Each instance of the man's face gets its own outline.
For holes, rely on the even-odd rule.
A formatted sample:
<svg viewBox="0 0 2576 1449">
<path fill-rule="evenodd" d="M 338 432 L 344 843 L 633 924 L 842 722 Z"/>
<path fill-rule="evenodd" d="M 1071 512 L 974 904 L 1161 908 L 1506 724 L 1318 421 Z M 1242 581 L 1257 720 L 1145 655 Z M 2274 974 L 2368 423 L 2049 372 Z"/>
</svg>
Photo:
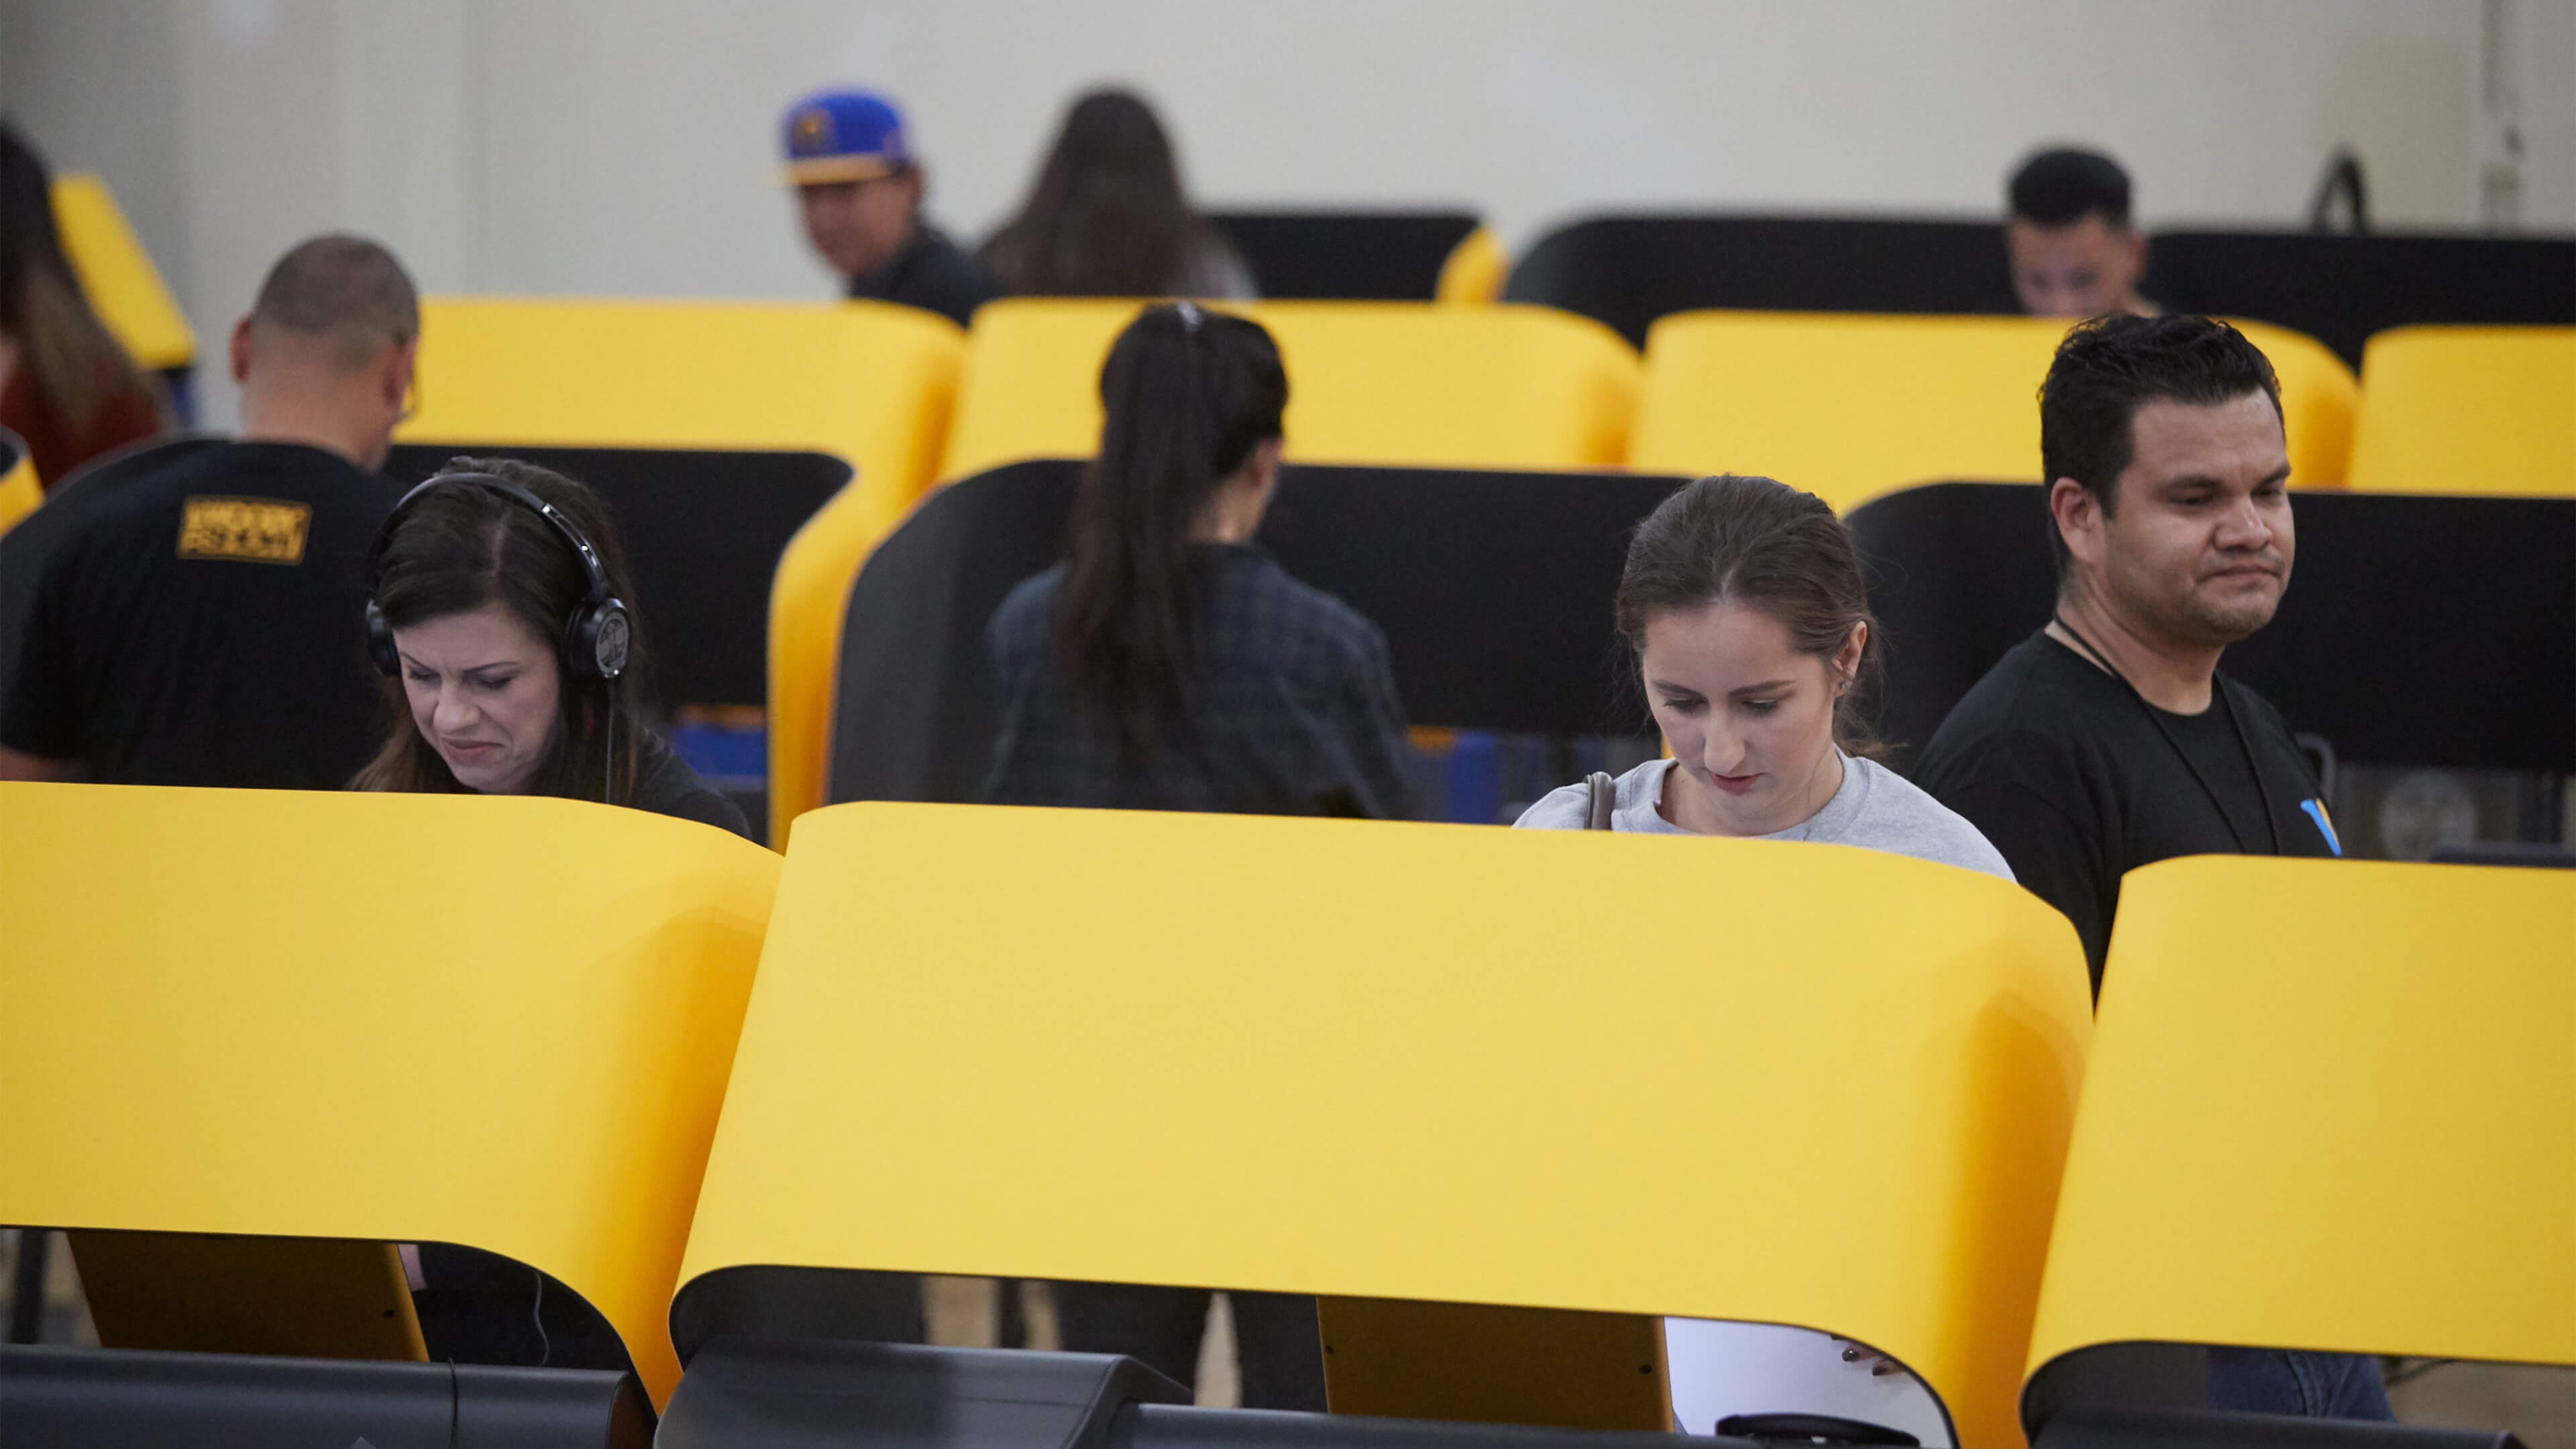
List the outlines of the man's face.
<svg viewBox="0 0 2576 1449">
<path fill-rule="evenodd" d="M 2007 223 L 2007 244 L 2016 292 L 2027 313 L 2038 316 L 2080 318 L 2131 309 L 2135 304 L 2135 286 L 2144 269 L 2146 243 L 2143 235 L 2127 227 L 2114 228 L 2099 213 L 2086 215 L 2068 226 L 2045 227 L 2017 216 Z"/>
<path fill-rule="evenodd" d="M 802 216 L 811 242 L 828 264 L 844 276 L 858 276 L 884 263 L 896 253 L 909 234 L 920 192 L 920 173 L 915 169 L 893 175 L 860 181 L 800 186 Z"/>
<path fill-rule="evenodd" d="M 2090 540 L 2068 539 L 2084 563 L 2095 567 L 2105 600 L 2136 628 L 2179 643 L 2221 648 L 2249 636 L 2272 618 L 2291 574 L 2295 543 L 2282 424 L 2269 399 L 2258 390 L 2226 403 L 2204 406 L 2159 399 L 2142 405 L 2133 417 L 2133 461 L 2115 483 L 2116 508 Z"/>
</svg>

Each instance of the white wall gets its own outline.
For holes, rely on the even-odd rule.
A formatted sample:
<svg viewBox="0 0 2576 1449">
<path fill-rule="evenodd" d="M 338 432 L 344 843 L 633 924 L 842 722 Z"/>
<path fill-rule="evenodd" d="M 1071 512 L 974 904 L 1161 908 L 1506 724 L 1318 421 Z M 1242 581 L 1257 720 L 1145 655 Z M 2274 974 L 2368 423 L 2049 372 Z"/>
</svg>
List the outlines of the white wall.
<svg viewBox="0 0 2576 1449">
<path fill-rule="evenodd" d="M 732 0 L 0 0 L 0 107 L 16 112 L 60 167 L 105 171 L 209 342 L 242 310 L 268 260 L 304 233 L 344 225 L 384 236 L 432 290 L 824 296 L 830 281 L 803 252 L 774 172 L 775 121 L 789 98 L 827 82 L 880 84 L 908 105 L 942 221 L 971 238 L 1008 213 L 1069 94 L 1097 80 L 1136 83 L 1165 109 L 1196 191 L 1208 203 L 1450 203 L 1479 209 L 1515 244 L 1570 214 L 1611 207 L 1748 207 L 1989 213 L 2012 160 L 2043 139 L 2105 145 L 2132 167 L 2144 219 L 2294 224 L 2326 155 L 2339 143 L 2359 147 L 2382 225 L 2472 226 L 2480 219 L 2479 161 L 2498 155 L 2501 127 L 2484 102 L 2478 59 L 2490 9 L 2507 12 L 2524 147 L 2521 210 L 2526 225 L 2576 229 L 2576 0 L 1802 0 Z M 215 418 L 230 408 L 220 383 L 207 389 Z"/>
</svg>

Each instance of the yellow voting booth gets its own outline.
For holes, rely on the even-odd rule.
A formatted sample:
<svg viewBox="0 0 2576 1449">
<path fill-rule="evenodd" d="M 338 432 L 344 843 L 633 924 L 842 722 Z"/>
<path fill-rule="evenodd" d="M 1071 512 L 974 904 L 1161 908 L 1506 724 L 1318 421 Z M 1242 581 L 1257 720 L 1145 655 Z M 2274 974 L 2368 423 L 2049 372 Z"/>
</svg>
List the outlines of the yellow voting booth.
<svg viewBox="0 0 2576 1449">
<path fill-rule="evenodd" d="M 188 322 L 100 176 L 83 173 L 66 173 L 53 179 L 52 204 L 63 247 L 93 308 L 137 366 L 151 372 L 190 367 L 195 359 L 195 338 Z"/>
<path fill-rule="evenodd" d="M 2021 317 L 1700 311 L 1664 317 L 1651 328 L 1629 466 L 1646 472 L 1761 474 L 1816 494 L 1842 512 L 1899 487 L 1927 481 L 2037 481 L 2040 467 L 2037 392 L 2068 325 L 2063 320 Z M 2235 323 L 2270 360 L 2279 378 L 2294 485 L 2337 485 L 2345 480 L 2355 394 L 2353 375 L 2324 345 L 2301 333 L 2252 321 Z"/>
<path fill-rule="evenodd" d="M 816 450 L 851 462 L 857 480 L 811 519 L 782 556 L 772 585 L 770 625 L 771 840 L 783 840 L 794 815 L 821 802 L 842 606 L 861 562 L 931 482 L 947 426 L 963 346 L 959 329 L 942 317 L 893 304 L 436 297 L 425 299 L 416 412 L 396 434 L 403 443 L 524 444 Z"/>
<path fill-rule="evenodd" d="M 2091 1019 L 2081 952 L 2064 919 L 2006 881 L 1907 858 L 1834 846 L 1371 822 L 865 803 L 814 811 L 798 821 L 690 1241 L 674 1321 L 728 1273 L 779 1265 L 1062 1278 L 1779 1322 L 1831 1329 L 1893 1353 L 1933 1387 L 1969 1445 L 2009 1444 L 2028 1320 Z"/>
<path fill-rule="evenodd" d="M 2354 444 L 2353 486 L 2381 490 L 2557 495 L 2576 495 L 2576 326 L 2407 326 L 2376 333 L 2365 344 L 2362 393 Z"/>
<path fill-rule="evenodd" d="M 778 875 L 778 857 L 709 826 L 562 799 L 228 791 L 107 786 L 0 784 L 0 1115 L 0 1222 L 82 1229 L 468 1244 L 539 1268 L 581 1293 L 616 1329 L 657 1402 L 678 1374 L 663 1320 Z"/>
<path fill-rule="evenodd" d="M 1637 357 L 1615 333 L 1595 322 L 1538 306 L 1420 303 L 1290 301 L 1227 306 L 1269 328 L 1282 354 L 1291 392 L 1284 422 L 1287 457 L 1298 462 L 1499 468 L 1612 467 L 1622 461 L 1637 388 Z M 1102 417 L 1098 382 L 1110 346 L 1146 302 L 1025 298 L 990 303 L 976 315 L 940 476 L 953 479 L 1032 457 L 1089 457 L 1097 449 Z"/>
<path fill-rule="evenodd" d="M 2153 1341 L 2576 1364 L 2576 871 L 2203 856 L 2157 863 L 2127 876 L 2108 960 L 2096 1043 L 2067 1164 L 2028 1361 L 2031 1373 L 2095 1344 Z"/>
</svg>

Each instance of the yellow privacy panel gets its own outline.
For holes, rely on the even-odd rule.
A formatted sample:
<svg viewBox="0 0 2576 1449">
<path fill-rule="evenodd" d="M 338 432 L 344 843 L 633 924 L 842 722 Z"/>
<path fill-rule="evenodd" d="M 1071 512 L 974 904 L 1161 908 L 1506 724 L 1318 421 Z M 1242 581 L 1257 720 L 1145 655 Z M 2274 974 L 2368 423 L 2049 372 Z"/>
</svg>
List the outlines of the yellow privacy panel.
<svg viewBox="0 0 2576 1449">
<path fill-rule="evenodd" d="M 2201 856 L 2155 864 L 2126 877 L 2105 980 L 2099 1031 L 2067 1171 L 2029 1367 L 2098 1342 L 2153 1340 L 2558 1363 L 2576 1362 L 2576 971 L 2576 871 Z"/>
<path fill-rule="evenodd" d="M 1637 385 L 1636 355 L 1607 327 L 1549 309 L 1511 305 L 1465 308 L 1430 303 L 1276 302 L 1229 308 L 1270 328 L 1281 351 L 1291 390 L 1284 426 L 1289 457 L 1304 462 L 1507 468 L 1609 467 L 1622 461 Z M 1145 304 L 1131 300 L 1013 299 L 990 305 L 976 316 L 942 476 L 953 479 L 1032 457 L 1090 456 L 1097 448 L 1101 419 L 1099 376 L 1111 343 Z"/>
<path fill-rule="evenodd" d="M 22 441 L 12 432 L 0 428 L 0 535 L 4 533 L 41 504 L 43 493 L 35 474 L 31 457 Z"/>
<path fill-rule="evenodd" d="M 808 449 L 838 454 L 857 468 L 860 522 L 880 537 L 931 481 L 963 347 L 959 330 L 942 317 L 891 304 L 448 297 L 426 298 L 416 411 L 397 434 L 405 442 Z"/>
<path fill-rule="evenodd" d="M 54 178 L 51 200 L 61 241 L 92 307 L 138 367 L 155 371 L 192 365 L 196 341 L 186 319 L 101 178 L 73 172 Z"/>
<path fill-rule="evenodd" d="M 580 1292 L 616 1326 L 657 1402 L 677 1377 L 664 1318 L 778 874 L 778 857 L 711 827 L 623 809 L 545 798 L 348 794 L 0 784 L 0 1150 L 0 1223 L 458 1243 L 502 1253 L 547 1271 Z"/>
<path fill-rule="evenodd" d="M 2576 327 L 2411 326 L 2375 333 L 2366 344 L 2362 399 L 2354 446 L 2353 484 L 2375 490 L 2576 495 Z"/>
<path fill-rule="evenodd" d="M 1702 311 L 1666 317 L 1651 330 L 1630 466 L 1643 471 L 1696 474 L 1733 471 L 1771 476 L 1846 510 L 1884 492 L 1926 480 L 2040 481 L 2038 391 L 2068 324 L 2044 318 Z M 2341 363 L 2312 337 L 2259 323 L 2235 323 L 2271 360 L 2280 378 L 2294 483 L 2342 483 L 2351 425 L 2353 382 Z"/>
<path fill-rule="evenodd" d="M 982 1273 L 1783 1321 L 1831 1328 L 1893 1352 L 1939 1391 L 1972 1443 L 2009 1443 L 2026 1330 L 2090 1018 L 2080 949 L 2064 919 L 2006 881 L 1849 847 L 1368 822 L 870 803 L 819 810 L 799 822 L 686 1262 L 687 1278 L 750 1263 Z"/>
<path fill-rule="evenodd" d="M 1492 230 L 1480 224 L 1463 237 L 1444 262 L 1435 286 L 1436 300 L 1445 303 L 1489 304 L 1499 300 L 1511 263 Z"/>
</svg>

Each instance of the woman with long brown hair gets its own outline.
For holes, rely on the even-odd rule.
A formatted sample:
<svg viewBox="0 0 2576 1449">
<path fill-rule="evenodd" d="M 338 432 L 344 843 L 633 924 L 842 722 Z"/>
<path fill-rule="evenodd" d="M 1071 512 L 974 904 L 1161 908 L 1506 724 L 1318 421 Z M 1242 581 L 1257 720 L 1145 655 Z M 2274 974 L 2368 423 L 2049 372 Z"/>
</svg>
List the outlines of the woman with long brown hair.
<svg viewBox="0 0 2576 1449">
<path fill-rule="evenodd" d="M 53 215 L 51 178 L 41 158 L 14 126 L 0 121 L 0 425 L 25 438 L 40 485 L 49 488 L 89 459 L 161 432 L 164 418 L 154 392 L 92 309 L 66 254 Z"/>
<path fill-rule="evenodd" d="M 351 784 L 356 789 L 442 793 L 532 794 L 594 800 L 708 823 L 749 836 L 740 808 L 708 786 L 642 720 L 645 653 L 624 600 L 633 593 L 622 548 L 600 498 L 578 482 L 534 465 L 503 459 L 458 458 L 396 505 L 371 552 L 368 633 L 375 665 L 389 677 L 390 736 Z"/>
<path fill-rule="evenodd" d="M 1012 293 L 1028 295 L 1250 299 L 1256 292 L 1251 272 L 1224 236 L 1188 204 L 1170 139 L 1152 109 L 1131 91 L 1103 90 L 1084 95 L 1070 110 L 1020 214 L 986 242 L 979 255 Z"/>
</svg>

